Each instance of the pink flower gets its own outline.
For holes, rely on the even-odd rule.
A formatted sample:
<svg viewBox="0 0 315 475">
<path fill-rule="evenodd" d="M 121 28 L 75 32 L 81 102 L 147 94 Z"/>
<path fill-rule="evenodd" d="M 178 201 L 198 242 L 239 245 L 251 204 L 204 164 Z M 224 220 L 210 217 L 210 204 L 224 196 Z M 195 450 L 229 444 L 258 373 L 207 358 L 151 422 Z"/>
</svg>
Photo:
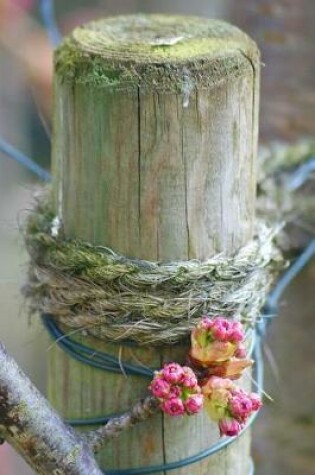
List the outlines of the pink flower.
<svg viewBox="0 0 315 475">
<path fill-rule="evenodd" d="M 183 378 L 184 374 L 184 372 L 182 366 L 176 363 L 170 363 L 165 365 L 162 371 L 162 374 L 166 381 L 172 384 L 176 384 L 181 382 Z"/>
<path fill-rule="evenodd" d="M 219 424 L 220 436 L 226 435 L 227 436 L 234 436 L 238 435 L 238 434 L 242 428 L 242 425 L 236 420 L 232 418 L 224 418 L 219 421 Z"/>
<path fill-rule="evenodd" d="M 172 416 L 179 416 L 184 414 L 185 413 L 185 409 L 183 401 L 179 398 L 173 397 L 172 398 L 165 400 L 161 405 L 161 409 L 166 413 Z"/>
<path fill-rule="evenodd" d="M 197 385 L 198 387 L 198 381 L 196 376 L 193 370 L 190 368 L 186 366 L 184 367 L 183 368 L 184 375 L 183 377 L 182 384 L 187 388 L 195 388 Z"/>
<path fill-rule="evenodd" d="M 152 392 L 153 395 L 158 398 L 163 398 L 169 394 L 171 389 L 170 384 L 159 376 L 156 376 L 151 383 L 149 387 Z"/>
<path fill-rule="evenodd" d="M 199 412 L 203 407 L 204 398 L 202 394 L 194 394 L 190 396 L 189 396 L 187 400 L 184 402 L 185 406 L 185 408 L 188 414 L 195 414 Z"/>
<path fill-rule="evenodd" d="M 232 397 L 229 401 L 229 409 L 230 411 L 232 416 L 236 419 L 241 422 L 244 422 L 251 413 L 253 410 L 251 399 L 244 393 L 241 397 L 239 395 L 233 396 Z"/>
<path fill-rule="evenodd" d="M 258 410 L 262 407 L 262 402 L 258 394 L 256 393 L 250 393 L 249 395 L 250 401 L 251 399 L 252 407 L 253 411 L 257 411 Z"/>
</svg>

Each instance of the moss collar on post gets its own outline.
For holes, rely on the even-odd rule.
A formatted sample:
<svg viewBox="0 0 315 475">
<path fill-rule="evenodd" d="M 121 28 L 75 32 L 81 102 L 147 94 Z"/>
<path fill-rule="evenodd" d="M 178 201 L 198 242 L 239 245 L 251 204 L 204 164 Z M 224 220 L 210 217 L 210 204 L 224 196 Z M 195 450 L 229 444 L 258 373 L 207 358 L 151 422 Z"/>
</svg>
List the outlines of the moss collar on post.
<svg viewBox="0 0 315 475">
<path fill-rule="evenodd" d="M 55 56 L 56 71 L 62 80 L 75 83 L 92 84 L 96 86 L 117 88 L 123 82 L 130 83 L 131 87 L 135 85 L 152 89 L 156 86 L 164 91 L 180 91 L 189 79 L 200 87 L 208 87 L 217 81 L 222 81 L 222 77 L 230 78 L 244 73 L 244 68 L 252 67 L 256 61 L 258 53 L 256 45 L 246 34 L 222 21 L 180 16 L 146 15 L 134 15 L 126 17 L 115 17 L 93 22 L 75 29 L 71 36 L 57 49 Z"/>
</svg>

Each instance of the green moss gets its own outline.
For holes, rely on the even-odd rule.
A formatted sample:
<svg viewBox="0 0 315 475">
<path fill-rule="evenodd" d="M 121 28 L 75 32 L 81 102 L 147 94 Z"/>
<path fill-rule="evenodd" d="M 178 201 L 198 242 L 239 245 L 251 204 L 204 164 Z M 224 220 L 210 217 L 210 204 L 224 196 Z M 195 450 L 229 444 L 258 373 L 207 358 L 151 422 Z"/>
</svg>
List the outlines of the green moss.
<svg viewBox="0 0 315 475">
<path fill-rule="evenodd" d="M 56 71 L 63 79 L 83 83 L 89 83 L 105 85 L 117 85 L 120 81 L 121 72 L 114 69 L 101 58 L 93 55 L 88 56 L 78 49 L 71 38 L 67 38 L 64 42 L 61 48 L 57 49 L 55 56 L 55 65 Z"/>
<path fill-rule="evenodd" d="M 254 43 L 238 29 L 223 22 L 194 17 L 172 17 L 157 15 L 135 15 L 131 16 L 111 18 L 90 23 L 85 26 L 77 28 L 63 43 L 57 50 L 55 56 L 55 68 L 60 78 L 66 81 L 107 87 L 146 86 L 156 85 L 163 88 L 180 88 L 183 80 L 183 69 L 188 67 L 191 74 L 200 82 L 204 82 L 205 86 L 225 76 L 239 74 L 252 67 L 253 58 L 257 58 L 257 49 Z"/>
</svg>

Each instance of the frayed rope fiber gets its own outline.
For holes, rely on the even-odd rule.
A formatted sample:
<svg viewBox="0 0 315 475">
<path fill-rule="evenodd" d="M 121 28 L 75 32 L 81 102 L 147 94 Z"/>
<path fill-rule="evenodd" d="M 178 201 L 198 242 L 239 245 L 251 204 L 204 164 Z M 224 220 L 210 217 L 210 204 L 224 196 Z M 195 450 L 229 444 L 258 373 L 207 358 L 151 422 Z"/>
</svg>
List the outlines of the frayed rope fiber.
<svg viewBox="0 0 315 475">
<path fill-rule="evenodd" d="M 261 224 L 255 238 L 231 257 L 226 257 L 221 254 L 202 262 L 196 260 L 165 263 L 128 259 L 106 248 L 75 240 L 64 239 L 61 230 L 56 237 L 51 234 L 54 217 L 47 199 L 40 202 L 28 219 L 26 230 L 26 243 L 31 259 L 28 283 L 25 287 L 25 293 L 30 299 L 31 310 L 50 314 L 60 323 L 71 329 L 82 330 L 86 334 L 105 340 L 119 342 L 126 340 L 133 341 L 140 345 L 174 344 L 187 337 L 201 316 L 206 313 L 210 316 L 222 314 L 229 318 L 237 319 L 254 326 L 276 273 L 283 264 L 280 254 L 273 242 L 279 228 L 270 229 Z"/>
</svg>

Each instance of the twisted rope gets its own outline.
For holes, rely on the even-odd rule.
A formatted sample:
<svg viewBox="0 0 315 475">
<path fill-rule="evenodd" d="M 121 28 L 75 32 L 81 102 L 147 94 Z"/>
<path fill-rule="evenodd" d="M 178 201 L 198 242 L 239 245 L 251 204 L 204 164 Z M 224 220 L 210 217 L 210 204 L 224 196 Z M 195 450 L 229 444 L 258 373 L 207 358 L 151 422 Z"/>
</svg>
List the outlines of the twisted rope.
<svg viewBox="0 0 315 475">
<path fill-rule="evenodd" d="M 39 205 L 29 219 L 26 232 L 26 242 L 31 258 L 29 280 L 25 289 L 26 295 L 31 298 L 31 309 L 50 314 L 59 322 L 73 329 L 83 329 L 87 334 L 111 341 L 132 340 L 141 345 L 176 343 L 188 335 L 202 314 L 206 313 L 211 316 L 221 314 L 253 325 L 264 303 L 275 273 L 280 268 L 281 258 L 273 242 L 279 228 L 270 229 L 261 223 L 256 237 L 233 256 L 227 257 L 220 254 L 202 262 L 195 260 L 163 263 L 125 258 L 104 247 L 96 246 L 77 240 L 65 240 L 60 233 L 56 236 L 52 235 L 54 218 L 47 202 Z"/>
</svg>

